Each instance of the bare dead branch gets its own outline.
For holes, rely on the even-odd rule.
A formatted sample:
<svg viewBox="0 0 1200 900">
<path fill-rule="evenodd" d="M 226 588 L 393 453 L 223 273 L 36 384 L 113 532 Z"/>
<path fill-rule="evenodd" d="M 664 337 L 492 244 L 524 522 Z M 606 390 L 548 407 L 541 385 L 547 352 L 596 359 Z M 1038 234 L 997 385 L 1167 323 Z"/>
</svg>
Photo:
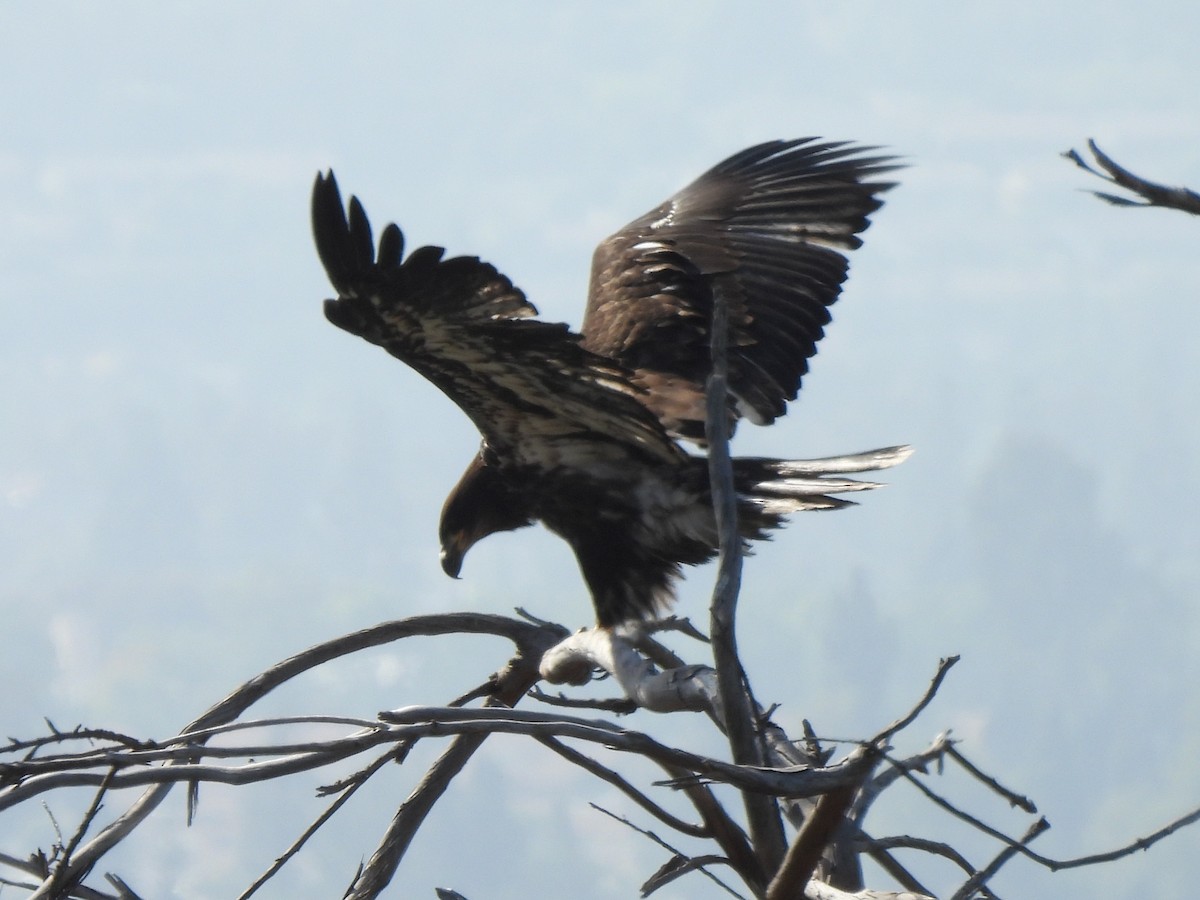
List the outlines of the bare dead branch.
<svg viewBox="0 0 1200 900">
<path fill-rule="evenodd" d="M 857 850 L 868 855 L 905 890 L 919 894 L 933 896 L 933 892 L 925 886 L 902 865 L 895 858 L 886 847 L 873 845 L 872 839 L 860 830 L 859 837 L 855 843 Z M 974 869 L 967 869 L 969 874 Z"/>
<path fill-rule="evenodd" d="M 1088 147 L 1098 165 L 1093 166 L 1074 148 L 1061 154 L 1087 172 L 1136 195 L 1141 200 L 1099 191 L 1089 191 L 1095 196 L 1112 205 L 1128 207 L 1157 207 L 1174 209 L 1200 216 L 1200 194 L 1185 187 L 1171 187 L 1142 178 L 1117 163 L 1110 157 L 1103 153 L 1093 139 L 1088 139 Z"/>
<path fill-rule="evenodd" d="M 674 815 L 652 800 L 630 783 L 621 775 L 598 761 L 551 737 L 538 737 L 538 741 L 570 762 L 623 792 L 642 808 L 664 824 L 683 834 L 698 838 L 713 837 L 707 826 L 686 822 Z"/>
<path fill-rule="evenodd" d="M 395 761 L 397 750 L 390 750 L 371 763 L 367 768 L 356 774 L 354 778 L 336 798 L 285 851 L 273 862 L 271 866 L 240 895 L 236 900 L 247 900 L 297 854 L 307 842 L 357 791 L 373 775 L 390 762 Z"/>
<path fill-rule="evenodd" d="M 412 636 L 464 633 L 487 633 L 507 638 L 525 650 L 539 652 L 565 633 L 565 629 L 549 626 L 536 626 L 505 617 L 469 613 L 461 614 L 421 616 L 385 623 L 325 642 L 287 659 L 249 681 L 207 711 L 183 730 L 192 731 L 230 722 L 276 687 L 312 668 L 345 655 Z M 73 879 L 80 872 L 88 872 L 98 859 L 126 837 L 163 801 L 177 779 L 164 779 L 154 784 L 118 818 L 76 852 L 65 878 Z M 29 900 L 48 900 L 48 887 L 45 883 Z M 187 761 L 173 761 L 167 766 L 183 766 Z M 126 776 L 124 772 L 114 782 Z"/>
<path fill-rule="evenodd" d="M 1062 860 L 1057 860 L 1042 856 L 1024 848 L 1024 855 L 1054 871 L 1106 863 L 1147 849 L 1156 843 L 1183 828 L 1200 821 L 1200 807 L 1182 816 L 1147 836 L 1136 839 L 1128 844 L 1110 851 Z"/>
<path fill-rule="evenodd" d="M 767 879 L 747 834 L 732 817 L 708 785 L 692 783 L 679 788 L 693 805 L 707 829 L 719 846 L 731 865 L 747 885 L 759 896 L 764 889 Z M 683 770 L 664 764 L 663 769 L 676 780 L 685 774 Z"/>
<path fill-rule="evenodd" d="M 978 870 L 957 850 L 946 843 L 907 835 L 902 835 L 874 838 L 863 835 L 860 838 L 860 845 L 865 851 L 873 854 L 877 851 L 885 851 L 895 849 L 910 849 L 945 858 L 960 868 L 969 875 Z"/>
<path fill-rule="evenodd" d="M 86 875 L 89 870 L 85 869 L 71 873 L 69 864 L 75 851 L 100 811 L 103 799 L 117 771 L 113 768 L 109 770 L 99 786 L 72 837 L 63 849 L 59 862 L 53 869 L 47 882 L 52 896 L 69 896 Z"/>
<path fill-rule="evenodd" d="M 0 864 L 25 873 L 38 879 L 38 883 L 18 881 L 0 877 L 0 886 L 8 886 L 30 891 L 35 890 L 38 886 L 49 874 L 45 859 L 22 859 L 0 852 Z M 75 885 L 68 896 L 82 900 L 123 900 L 123 897 L 116 896 L 82 885 Z"/>
<path fill-rule="evenodd" d="M 813 796 L 852 777 L 865 765 L 861 754 L 853 752 L 836 765 L 823 768 L 771 769 L 738 766 L 664 745 L 646 734 L 597 721 L 494 706 L 482 708 L 412 707 L 380 714 L 387 724 L 331 740 L 273 746 L 268 744 L 234 747 L 181 746 L 151 751 L 120 751 L 126 757 L 107 756 L 104 763 L 122 767 L 108 782 L 112 789 L 195 781 L 234 784 L 254 783 L 317 768 L 342 760 L 376 746 L 433 737 L 464 736 L 484 737 L 493 733 L 563 736 L 601 744 L 746 789 L 779 796 Z M 32 776 L 4 792 L 4 802 L 7 806 L 56 788 L 102 784 L 107 774 L 87 770 L 58 772 Z M 191 761 L 200 756 L 227 757 L 254 757 L 254 761 L 236 766 L 223 766 Z M 146 757 L 170 760 L 166 766 L 145 766 Z M 266 758 L 280 752 L 279 759 Z"/>
<path fill-rule="evenodd" d="M 1017 844 L 1004 847 L 985 868 L 975 873 L 957 890 L 950 900 L 969 900 L 998 872 L 1000 868 L 1018 852 L 1026 847 L 1030 842 L 1050 828 L 1049 822 L 1044 818 L 1040 818 L 1031 826 Z"/>
<path fill-rule="evenodd" d="M 529 697 L 550 706 L 572 709 L 588 709 L 620 715 L 628 715 L 636 711 L 638 705 L 626 697 L 614 698 L 571 698 L 560 692 L 556 694 L 549 694 L 536 685 L 529 693 Z"/>
<path fill-rule="evenodd" d="M 547 734 L 599 743 L 621 751 L 637 754 L 656 762 L 678 767 L 706 779 L 727 783 L 738 788 L 779 796 L 815 796 L 839 785 L 850 783 L 873 764 L 873 755 L 865 748 L 856 748 L 838 763 L 822 768 L 797 767 L 791 768 L 745 767 L 664 745 L 647 734 L 597 720 L 551 715 L 535 711 L 510 709 L 450 709 L 442 707 L 411 707 L 382 713 L 381 718 L 400 727 L 392 730 L 398 733 L 423 737 L 480 732 L 540 735 Z"/>
<path fill-rule="evenodd" d="M 674 856 L 657 871 L 641 887 L 641 894 L 643 898 L 649 896 L 660 888 L 693 871 L 700 871 L 704 874 L 711 876 L 708 867 L 715 865 L 728 865 L 730 860 L 718 855 L 705 855 L 691 858 L 679 856 Z M 734 897 L 741 897 L 741 894 L 733 893 Z"/>
<path fill-rule="evenodd" d="M 781 865 L 768 886 L 765 900 L 786 900 L 797 895 L 813 878 L 822 856 L 837 830 L 843 823 L 845 814 L 850 807 L 858 785 L 845 785 L 823 795 L 817 802 L 814 812 L 807 819 L 789 848 Z"/>
<path fill-rule="evenodd" d="M 45 720 L 52 734 L 28 740 L 19 740 L 9 737 L 9 744 L 0 750 L 6 753 L 28 750 L 32 751 L 28 759 L 39 750 L 51 744 L 79 740 L 94 740 L 105 741 L 137 749 L 144 749 L 154 745 L 154 741 L 147 741 L 107 729 L 87 728 L 80 726 L 66 732 L 58 730 L 49 719 Z"/>
<path fill-rule="evenodd" d="M 437 801 L 487 737 L 487 732 L 460 735 L 438 759 L 398 810 L 378 847 L 345 894 L 346 900 L 367 900 L 378 896 L 390 882 L 414 836 Z M 533 653 L 520 652 L 495 677 L 496 693 L 486 701 L 489 706 L 511 706 L 519 702 L 538 679 L 538 661 L 548 646 L 536 646 Z M 545 633 L 540 625 L 538 633 Z"/>
<path fill-rule="evenodd" d="M 913 785 L 924 795 L 942 809 L 981 832 L 1009 846 L 1019 846 L 1019 841 L 988 825 L 976 817 L 960 809 L 923 783 L 909 771 L 898 768 L 903 778 Z M 897 765 L 898 761 L 888 759 L 893 765 Z M 1031 855 L 1031 851 L 1025 850 L 1026 855 Z"/>
<path fill-rule="evenodd" d="M 672 859 L 667 865 L 672 873 L 689 860 L 687 856 L 654 833 L 633 823 L 626 818 L 613 813 L 595 803 L 588 803 L 592 808 L 623 824 L 657 844 L 672 854 Z M 747 900 L 702 865 L 696 865 L 687 870 L 699 871 L 731 895 L 742 900 Z M 661 867 L 659 872 L 642 886 L 642 895 L 646 896 L 651 892 L 671 880 L 674 876 L 661 881 L 660 874 L 664 871 Z M 719 857 L 707 857 L 710 861 L 726 863 L 729 861 Z M 676 860 L 680 861 L 678 865 L 674 865 Z M 685 874 L 681 871 L 677 874 Z"/>
<path fill-rule="evenodd" d="M 924 694 L 912 710 L 876 734 L 870 743 L 881 746 L 891 739 L 890 738 L 913 722 L 935 697 L 938 690 L 947 673 L 959 660 L 959 655 L 953 655 L 940 660 L 936 673 Z"/>
<path fill-rule="evenodd" d="M 710 609 L 710 633 L 721 701 L 720 707 L 734 762 L 744 766 L 764 766 L 766 761 L 753 716 L 757 707 L 739 656 L 736 639 L 736 611 L 741 580 L 743 544 L 738 523 L 737 499 L 729 447 L 728 390 L 728 312 L 723 295 L 716 291 L 713 298 L 710 343 L 712 366 L 706 387 L 706 435 L 708 442 L 709 475 L 719 538 L 718 572 Z M 782 862 L 786 849 L 781 813 L 774 798 L 747 793 L 743 795 L 751 837 L 764 872 L 774 872 Z"/>
<path fill-rule="evenodd" d="M 112 873 L 106 873 L 105 879 L 118 890 L 117 900 L 143 900 L 140 896 L 130 888 L 128 884 L 118 876 Z"/>
<path fill-rule="evenodd" d="M 946 747 L 946 755 L 955 761 L 966 771 L 993 791 L 1006 799 L 1011 805 L 1019 808 L 1032 815 L 1036 815 L 1038 811 L 1035 804 L 1030 799 L 1003 786 L 994 778 L 981 771 L 972 763 L 955 747 L 953 742 L 949 742 Z"/>
<path fill-rule="evenodd" d="M 41 882 L 27 886 L 36 896 L 114 898 L 76 885 L 91 868 L 80 864 L 86 834 L 103 798 L 125 788 L 150 787 L 119 820 L 146 812 L 138 807 L 159 788 L 178 782 L 249 783 L 322 766 L 380 747 L 385 750 L 365 767 L 322 792 L 340 795 L 241 896 L 250 897 L 303 847 L 354 792 L 388 761 L 402 757 L 418 740 L 451 738 L 450 744 L 397 813 L 369 863 L 357 875 L 349 897 L 376 897 L 390 881 L 430 809 L 488 734 L 505 733 L 530 736 L 620 790 L 670 829 L 694 838 L 715 840 L 721 853 L 676 858 L 646 884 L 651 889 L 716 861 L 731 867 L 755 896 L 803 896 L 820 900 L 927 895 L 928 891 L 888 853 L 893 847 L 913 849 L 950 858 L 968 874 L 966 893 L 993 897 L 985 881 L 1018 854 L 1051 869 L 1097 864 L 1143 849 L 1200 818 L 1200 809 L 1118 850 L 1062 862 L 1038 855 L 1026 846 L 1033 834 L 1017 841 L 956 808 L 914 776 L 949 755 L 966 772 L 1010 803 L 1032 810 L 1032 804 L 969 762 L 944 733 L 925 749 L 904 759 L 889 759 L 890 769 L 873 774 L 884 745 L 928 706 L 956 657 L 941 661 L 938 671 L 913 709 L 833 765 L 824 765 L 829 755 L 807 725 L 804 742 L 797 744 L 762 711 L 752 723 L 767 765 L 746 766 L 705 757 L 663 744 L 646 734 L 597 719 L 509 708 L 534 688 L 542 653 L 561 640 L 565 631 L 496 617 L 469 617 L 468 626 L 512 639 L 519 649 L 506 668 L 453 703 L 491 692 L 487 706 L 408 707 L 380 714 L 378 721 L 346 716 L 298 716 L 257 720 L 222 720 L 213 710 L 235 717 L 271 686 L 299 673 L 332 647 L 373 646 L 383 640 L 461 626 L 459 617 L 422 617 L 402 623 L 391 623 L 297 655 L 247 683 L 174 738 L 149 742 L 95 729 L 60 730 L 48 721 L 49 736 L 0 748 L 0 754 L 21 752 L 24 759 L 0 764 L 0 809 L 65 785 L 90 785 L 101 789 L 70 841 L 60 835 L 51 856 L 35 855 L 42 865 L 20 869 Z M 859 829 L 874 796 L 900 778 L 906 778 L 942 808 L 1000 842 L 1002 848 L 988 867 L 977 872 L 948 845 L 906 837 L 873 841 Z M 727 783 L 745 795 L 758 793 L 788 805 L 802 832 L 769 880 L 754 843 L 719 802 L 707 782 Z M 701 824 L 692 824 L 667 811 L 613 769 L 565 743 L 564 739 L 590 742 L 657 762 L 670 776 L 669 786 L 683 791 L 700 815 Z M 710 669 L 688 665 L 646 634 L 631 633 L 609 642 L 611 656 L 628 656 L 640 678 L 688 680 Z M 862 889 L 858 854 L 874 857 L 908 893 L 880 894 Z M 275 731 L 298 725 L 338 727 L 329 739 L 275 740 Z M 674 671 L 662 672 L 632 649 L 650 646 Z M 699 706 L 718 706 L 719 688 L 703 684 L 693 695 L 707 700 Z M 135 900 L 136 894 L 118 885 L 120 900 Z M 266 733 L 251 740 L 229 740 L 253 732 Z M 73 753 L 71 744 L 101 744 Z M 833 812 L 833 800 L 851 803 Z M 822 857 L 832 866 L 817 872 Z"/>
<path fill-rule="evenodd" d="M 856 821 L 861 821 L 874 800 L 897 780 L 914 771 L 926 772 L 929 763 L 940 759 L 952 744 L 948 732 L 942 732 L 924 749 L 903 759 L 889 760 L 890 766 L 879 773 L 865 785 L 857 802 L 854 817 Z"/>
</svg>

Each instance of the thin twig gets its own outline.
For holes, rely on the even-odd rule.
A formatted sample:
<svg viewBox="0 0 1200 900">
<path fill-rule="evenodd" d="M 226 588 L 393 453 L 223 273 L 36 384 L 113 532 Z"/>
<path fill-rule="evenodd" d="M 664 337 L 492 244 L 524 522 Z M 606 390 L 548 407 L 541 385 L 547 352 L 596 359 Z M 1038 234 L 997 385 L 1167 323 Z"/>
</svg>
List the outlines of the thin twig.
<svg viewBox="0 0 1200 900">
<path fill-rule="evenodd" d="M 876 734 L 870 743 L 882 746 L 895 734 L 902 730 L 912 723 L 934 698 L 947 673 L 961 659 L 957 654 L 939 660 L 938 669 L 922 697 L 914 707 L 906 714 Z"/>
<path fill-rule="evenodd" d="M 39 879 L 40 884 L 48 875 L 44 857 L 40 852 L 29 859 L 22 859 L 0 852 L 0 864 L 26 873 Z M 77 885 L 73 887 L 71 896 L 84 900 L 122 900 L 122 898 L 82 885 Z M 0 886 L 9 886 L 32 891 L 38 887 L 38 883 L 20 882 L 0 877 Z"/>
<path fill-rule="evenodd" d="M 246 900 L 250 897 L 271 878 L 291 859 L 298 853 L 307 842 L 354 794 L 368 779 L 396 757 L 397 750 L 390 750 L 377 758 L 365 770 L 355 775 L 357 776 L 287 849 L 283 854 L 276 859 L 268 869 L 239 896 L 236 900 Z"/>
<path fill-rule="evenodd" d="M 865 786 L 856 804 L 854 815 L 855 821 L 861 821 L 874 801 L 888 788 L 905 773 L 915 771 L 926 772 L 929 763 L 940 759 L 952 744 L 948 732 L 943 732 L 934 738 L 930 745 L 923 750 L 906 758 L 889 760 L 890 766 L 878 774 Z"/>
<path fill-rule="evenodd" d="M 893 849 L 906 849 L 915 850 L 947 859 L 968 875 L 974 874 L 977 870 L 958 850 L 946 843 L 905 835 L 892 836 L 881 838 L 873 838 L 860 831 L 858 843 L 861 850 L 892 872 L 880 857 L 886 854 Z M 904 884 L 907 889 L 929 894 L 933 893 L 918 884 L 914 885 Z M 990 896 L 990 892 L 984 887 L 985 896 Z"/>
<path fill-rule="evenodd" d="M 875 842 L 864 833 L 859 830 L 856 849 L 859 852 L 864 852 L 889 875 L 906 890 L 923 895 L 933 896 L 933 892 L 925 886 L 883 846 L 874 846 Z M 968 873 L 975 870 L 968 868 Z"/>
<path fill-rule="evenodd" d="M 924 795 L 942 809 L 981 832 L 1009 846 L 1019 846 L 1019 841 L 991 826 L 974 816 L 960 809 L 924 784 L 907 770 L 900 769 L 902 777 L 911 783 Z M 889 758 L 888 761 L 895 765 L 899 762 Z M 1026 855 L 1031 855 L 1031 851 L 1025 850 Z"/>
<path fill-rule="evenodd" d="M 621 775 L 593 758 L 574 749 L 551 737 L 538 737 L 538 741 L 568 761 L 618 789 L 624 793 L 647 812 L 659 819 L 662 823 L 683 834 L 698 838 L 710 838 L 713 834 L 704 826 L 687 822 L 674 815 L 652 800 L 630 783 Z"/>
<path fill-rule="evenodd" d="M 946 748 L 946 754 L 954 760 L 970 774 L 998 794 L 1008 800 L 1011 805 L 1015 806 L 1032 815 L 1036 815 L 1038 811 L 1032 800 L 1003 786 L 994 778 L 983 772 L 966 758 L 951 742 Z"/>
<path fill-rule="evenodd" d="M 1050 828 L 1049 822 L 1044 818 L 1040 818 L 1028 829 L 1026 833 L 1017 844 L 1003 848 L 985 868 L 975 873 L 957 890 L 950 900 L 967 900 L 977 894 L 980 890 L 998 871 L 1003 865 L 1030 842 Z"/>
<path fill-rule="evenodd" d="M 688 860 L 687 856 L 661 838 L 653 832 L 636 825 L 626 818 L 615 814 L 593 802 L 589 806 L 623 824 L 654 842 L 681 860 Z M 744 900 L 748 900 L 737 892 L 706 868 L 700 866 L 697 870 L 706 876 L 732 896 Z M 643 896 L 649 893 L 643 885 Z"/>
<path fill-rule="evenodd" d="M 693 871 L 699 871 L 712 877 L 709 867 L 715 865 L 729 865 L 730 861 L 725 857 L 714 854 L 692 857 L 674 856 L 641 885 L 641 897 L 647 897 L 662 887 Z"/>
<path fill-rule="evenodd" d="M 430 811 L 486 738 L 488 732 L 461 734 L 434 763 L 394 816 L 379 845 L 346 892 L 344 900 L 369 900 L 378 896 L 389 884 L 414 837 Z M 518 655 L 495 677 L 496 691 L 487 702 L 491 707 L 513 705 L 519 702 L 538 679 L 538 665 L 543 647 L 539 652 Z"/>
<path fill-rule="evenodd" d="M 154 746 L 155 742 L 141 739 L 108 729 L 88 728 L 81 725 L 70 731 L 57 730 L 47 718 L 46 721 L 52 730 L 52 734 L 28 740 L 18 740 L 10 737 L 7 745 L 0 747 L 0 753 L 11 753 L 29 750 L 35 752 L 43 747 L 53 743 L 61 743 L 74 740 L 104 740 L 138 749 L 144 749 Z"/>
<path fill-rule="evenodd" d="M 690 784 L 681 788 L 700 816 L 705 826 L 725 854 L 730 864 L 747 885 L 759 896 L 765 888 L 767 878 L 746 834 L 730 815 L 709 786 L 701 784 Z M 677 779 L 684 771 L 663 763 L 664 770 Z"/>
<path fill-rule="evenodd" d="M 549 694 L 536 685 L 529 693 L 530 698 L 549 705 L 561 708 L 588 709 L 622 715 L 627 715 L 636 711 L 638 705 L 626 697 L 601 699 L 589 698 L 571 698 L 560 692 L 556 694 Z"/>
<path fill-rule="evenodd" d="M 1200 808 L 1193 810 L 1147 836 L 1136 839 L 1114 850 L 1061 860 L 1041 855 L 1023 845 L 1018 841 L 960 809 L 930 789 L 909 772 L 905 771 L 901 774 L 930 800 L 953 816 L 1006 845 L 1013 847 L 1022 855 L 1052 871 L 1056 871 L 1106 863 L 1146 849 L 1177 831 L 1200 820 Z"/>
<path fill-rule="evenodd" d="M 1179 830 L 1200 820 L 1200 807 L 1177 819 L 1147 836 L 1138 838 L 1123 846 L 1110 851 L 1062 860 L 1054 860 L 1024 849 L 1025 855 L 1053 871 L 1089 866 L 1109 862 L 1137 852 L 1146 850 L 1154 844 Z"/>
<path fill-rule="evenodd" d="M 82 869 L 71 872 L 70 863 L 74 853 L 102 807 L 102 802 L 117 771 L 115 767 L 110 769 L 101 783 L 68 844 L 64 848 L 59 862 L 53 869 L 47 882 L 50 896 L 69 896 L 79 882 L 83 880 L 89 870 Z"/>
</svg>

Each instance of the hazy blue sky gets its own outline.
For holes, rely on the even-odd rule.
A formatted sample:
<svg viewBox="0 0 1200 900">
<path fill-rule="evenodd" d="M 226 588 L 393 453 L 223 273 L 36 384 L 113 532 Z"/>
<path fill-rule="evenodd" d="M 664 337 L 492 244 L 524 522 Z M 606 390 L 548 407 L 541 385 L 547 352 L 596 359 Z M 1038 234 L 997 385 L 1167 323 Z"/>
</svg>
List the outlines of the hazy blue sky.
<svg viewBox="0 0 1200 900">
<path fill-rule="evenodd" d="M 965 657 L 902 750 L 953 727 L 966 752 L 1037 802 L 1054 827 L 1037 849 L 1060 857 L 1109 849 L 1200 804 L 1200 553 L 1200 400 L 1197 223 L 1178 212 L 1109 209 L 1079 189 L 1098 186 L 1057 156 L 1089 138 L 1146 176 L 1200 185 L 1200 5 L 1069 1 L 1057 3 L 240 4 L 0 3 L 0 664 L 3 734 L 29 736 L 49 718 L 163 737 L 253 673 L 322 638 L 418 611 L 527 609 L 577 627 L 591 611 L 567 547 L 534 529 L 479 545 L 456 583 L 438 569 L 435 523 L 442 499 L 475 449 L 475 432 L 453 405 L 395 360 L 325 323 L 319 302 L 330 293 L 308 236 L 307 199 L 315 171 L 330 166 L 379 223 L 395 218 L 410 239 L 496 262 L 550 318 L 579 323 L 593 245 L 729 153 L 764 139 L 815 134 L 890 146 L 911 164 L 871 229 L 800 401 L 777 427 L 740 433 L 739 452 L 808 457 L 910 441 L 918 453 L 856 511 L 802 517 L 748 562 L 741 629 L 753 680 L 790 730 L 807 716 L 823 735 L 864 736 L 909 706 L 943 654 Z M 589 799 L 636 816 L 622 798 L 513 740 L 494 742 L 432 817 L 392 894 L 427 897 L 440 884 L 479 900 L 533 896 L 626 897 L 664 860 L 656 847 L 588 808 Z M 107 862 L 147 898 L 233 896 L 323 807 L 310 793 L 327 775 L 260 792 L 206 789 L 197 826 L 182 829 L 182 796 L 161 810 L 162 824 Z M 395 648 L 313 678 L 265 705 L 268 711 L 353 713 L 448 699 L 502 662 L 507 646 L 443 642 Z M 1188 895 L 1200 881 L 1195 831 L 1104 870 L 1053 875 L 1016 862 L 995 887 L 1005 897 Z M 265 896 L 337 896 L 411 784 L 425 753 L 349 807 Z M 965 840 L 914 794 L 899 792 L 873 828 Z M 0 851 L 21 852 L 53 838 L 40 809 L 0 825 Z M 629 725 L 713 749 L 700 721 L 637 715 Z M 1023 828 L 998 805 L 951 781 L 943 786 L 998 824 Z M 692 573 L 680 610 L 703 620 L 711 572 Z M 668 896 L 716 896 L 700 879 Z"/>
</svg>

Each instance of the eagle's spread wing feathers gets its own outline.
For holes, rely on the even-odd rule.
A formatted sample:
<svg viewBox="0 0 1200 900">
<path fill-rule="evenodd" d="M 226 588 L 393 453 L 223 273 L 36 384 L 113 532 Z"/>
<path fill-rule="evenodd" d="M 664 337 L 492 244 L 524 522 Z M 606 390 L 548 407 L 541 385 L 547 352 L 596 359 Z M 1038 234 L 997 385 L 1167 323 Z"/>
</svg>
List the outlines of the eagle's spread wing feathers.
<svg viewBox="0 0 1200 900">
<path fill-rule="evenodd" d="M 383 230 L 376 253 L 368 218 L 357 198 L 350 198 L 347 215 L 333 172 L 316 177 L 311 213 L 319 256 L 339 297 L 325 302 L 325 314 L 332 323 L 386 349 L 436 385 L 468 415 L 493 450 L 516 463 L 546 466 L 587 464 L 602 458 L 617 462 L 630 455 L 675 460 L 682 452 L 636 397 L 639 392 L 621 366 L 585 350 L 566 325 L 533 320 L 536 310 L 513 283 L 489 264 L 467 257 L 444 259 L 441 247 L 420 247 L 405 257 L 402 231 L 392 223 Z"/>
<path fill-rule="evenodd" d="M 672 433 L 698 441 L 704 434 L 704 386 L 710 367 L 708 331 L 714 295 L 722 296 L 730 312 L 730 380 L 737 407 L 733 412 L 765 425 L 784 413 L 800 385 L 848 270 L 843 252 L 858 247 L 869 216 L 883 203 L 877 196 L 894 185 L 869 179 L 897 168 L 891 157 L 870 155 L 874 149 L 810 138 L 761 144 L 741 152 L 717 165 L 670 199 L 604 241 L 595 252 L 588 305 L 582 328 L 585 347 L 635 369 L 635 382 L 648 391 L 643 399 Z"/>
</svg>

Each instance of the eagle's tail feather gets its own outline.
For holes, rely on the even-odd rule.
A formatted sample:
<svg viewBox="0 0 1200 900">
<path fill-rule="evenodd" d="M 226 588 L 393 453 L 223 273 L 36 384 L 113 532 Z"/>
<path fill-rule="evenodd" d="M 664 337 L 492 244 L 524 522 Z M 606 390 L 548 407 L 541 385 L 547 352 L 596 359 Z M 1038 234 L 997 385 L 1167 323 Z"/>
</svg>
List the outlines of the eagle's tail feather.
<svg viewBox="0 0 1200 900">
<path fill-rule="evenodd" d="M 840 476 L 880 470 L 898 465 L 911 455 L 912 448 L 907 444 L 854 454 L 810 460 L 780 460 L 761 458 L 737 458 L 733 460 L 735 482 L 743 509 L 759 513 L 768 520 L 805 510 L 841 508 L 855 503 L 834 495 L 874 489 L 883 485 L 879 482 L 861 480 Z M 752 520 L 745 523 L 753 527 L 774 527 L 777 523 L 773 521 L 759 523 Z"/>
</svg>

